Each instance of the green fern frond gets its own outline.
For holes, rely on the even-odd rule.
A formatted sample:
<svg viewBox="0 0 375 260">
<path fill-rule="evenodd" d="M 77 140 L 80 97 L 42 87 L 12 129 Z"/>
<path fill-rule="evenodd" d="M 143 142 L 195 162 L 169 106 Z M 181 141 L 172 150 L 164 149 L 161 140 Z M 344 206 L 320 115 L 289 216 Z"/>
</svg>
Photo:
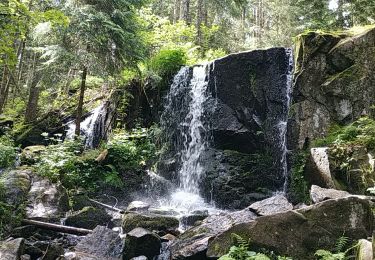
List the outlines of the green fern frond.
<svg viewBox="0 0 375 260">
<path fill-rule="evenodd" d="M 337 253 L 344 252 L 344 250 L 347 245 L 349 241 L 349 238 L 344 236 L 341 236 L 337 241 L 335 246 L 335 250 Z"/>
</svg>

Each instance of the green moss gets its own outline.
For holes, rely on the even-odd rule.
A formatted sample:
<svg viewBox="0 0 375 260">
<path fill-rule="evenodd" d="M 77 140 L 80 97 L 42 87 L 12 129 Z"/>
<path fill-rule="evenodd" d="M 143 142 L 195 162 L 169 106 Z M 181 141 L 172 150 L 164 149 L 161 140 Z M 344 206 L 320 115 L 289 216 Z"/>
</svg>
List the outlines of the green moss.
<svg viewBox="0 0 375 260">
<path fill-rule="evenodd" d="M 123 227 L 124 232 L 128 232 L 134 229 L 134 228 L 141 227 L 146 229 L 153 230 L 167 231 L 171 229 L 175 229 L 179 227 L 179 222 L 177 218 L 171 217 L 155 215 L 143 215 L 135 213 L 128 213 L 124 215 L 122 227 Z"/>
<path fill-rule="evenodd" d="M 301 151 L 293 156 L 293 161 L 291 171 L 290 181 L 289 194 L 291 200 L 295 203 L 301 203 L 301 202 L 309 204 L 311 201 L 309 194 L 309 186 L 306 180 L 304 175 L 305 167 L 307 161 L 308 155 L 306 151 Z"/>
</svg>

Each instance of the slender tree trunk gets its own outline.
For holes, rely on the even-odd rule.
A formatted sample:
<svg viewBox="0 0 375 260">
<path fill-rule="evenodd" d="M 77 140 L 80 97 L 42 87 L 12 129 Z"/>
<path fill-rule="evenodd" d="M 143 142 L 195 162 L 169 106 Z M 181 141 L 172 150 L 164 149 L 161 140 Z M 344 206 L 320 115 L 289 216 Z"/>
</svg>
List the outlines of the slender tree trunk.
<svg viewBox="0 0 375 260">
<path fill-rule="evenodd" d="M 337 23 L 338 29 L 344 29 L 346 27 L 344 13 L 344 0 L 338 0 L 337 2 L 338 6 L 337 11 Z"/>
<path fill-rule="evenodd" d="M 197 36 L 197 40 L 196 38 L 197 45 L 201 47 L 201 51 L 204 52 L 202 44 L 203 42 L 202 28 L 203 16 L 203 0 L 197 0 L 197 11 L 196 22 Z"/>
<path fill-rule="evenodd" d="M 207 0 L 203 0 L 203 22 L 205 26 L 209 26 L 208 21 L 208 5 Z"/>
<path fill-rule="evenodd" d="M 190 13 L 190 0 L 182 0 L 181 4 L 180 13 L 180 19 L 184 20 L 187 24 L 191 24 Z"/>
<path fill-rule="evenodd" d="M 8 72 L 6 65 L 5 67 L 4 65 L 2 79 L 0 87 L 0 114 L 2 113 L 5 105 L 6 100 L 9 90 L 9 80 L 10 80 L 7 72 Z"/>
<path fill-rule="evenodd" d="M 174 11 L 173 22 L 176 23 L 180 20 L 180 14 L 181 4 L 181 0 L 175 0 L 174 9 Z"/>
<path fill-rule="evenodd" d="M 246 26 L 246 16 L 247 12 L 245 4 L 243 7 L 242 5 L 241 20 L 241 36 L 243 43 L 246 41 L 246 34 L 245 30 Z"/>
<path fill-rule="evenodd" d="M 40 90 L 39 85 L 38 87 L 41 77 L 41 76 L 40 72 L 36 72 L 35 74 L 34 72 L 33 78 L 31 82 L 30 87 L 29 97 L 25 113 L 25 123 L 29 123 L 34 121 L 37 117 L 37 111 L 39 98 Z"/>
<path fill-rule="evenodd" d="M 80 129 L 82 114 L 83 107 L 84 97 L 86 86 L 87 69 L 86 65 L 85 67 L 84 65 L 81 79 L 80 94 L 77 108 L 76 117 L 76 124 L 75 135 L 78 136 L 80 135 Z"/>
</svg>

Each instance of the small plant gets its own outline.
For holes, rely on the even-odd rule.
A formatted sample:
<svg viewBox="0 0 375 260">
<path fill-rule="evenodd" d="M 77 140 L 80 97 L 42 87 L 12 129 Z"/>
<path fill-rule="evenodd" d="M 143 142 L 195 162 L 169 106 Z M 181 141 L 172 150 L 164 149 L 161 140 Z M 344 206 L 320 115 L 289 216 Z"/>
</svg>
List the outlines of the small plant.
<svg viewBox="0 0 375 260">
<path fill-rule="evenodd" d="M 350 239 L 342 235 L 337 241 L 335 247 L 334 252 L 328 251 L 329 250 L 320 249 L 315 252 L 315 256 L 316 256 L 321 260 L 344 260 L 355 259 L 355 256 L 352 256 L 348 254 L 354 250 L 354 249 L 358 247 L 358 243 L 348 248 L 347 247 L 349 240 Z"/>
</svg>

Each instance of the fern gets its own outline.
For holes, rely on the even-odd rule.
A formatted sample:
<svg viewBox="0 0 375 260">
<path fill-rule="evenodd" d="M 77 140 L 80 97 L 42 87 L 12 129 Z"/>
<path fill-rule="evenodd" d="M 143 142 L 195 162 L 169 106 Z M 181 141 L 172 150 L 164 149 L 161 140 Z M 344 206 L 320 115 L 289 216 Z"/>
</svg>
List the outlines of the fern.
<svg viewBox="0 0 375 260">
<path fill-rule="evenodd" d="M 341 236 L 337 241 L 335 247 L 335 251 L 336 253 L 340 253 L 343 252 L 349 241 L 349 238 L 344 236 Z"/>
</svg>

